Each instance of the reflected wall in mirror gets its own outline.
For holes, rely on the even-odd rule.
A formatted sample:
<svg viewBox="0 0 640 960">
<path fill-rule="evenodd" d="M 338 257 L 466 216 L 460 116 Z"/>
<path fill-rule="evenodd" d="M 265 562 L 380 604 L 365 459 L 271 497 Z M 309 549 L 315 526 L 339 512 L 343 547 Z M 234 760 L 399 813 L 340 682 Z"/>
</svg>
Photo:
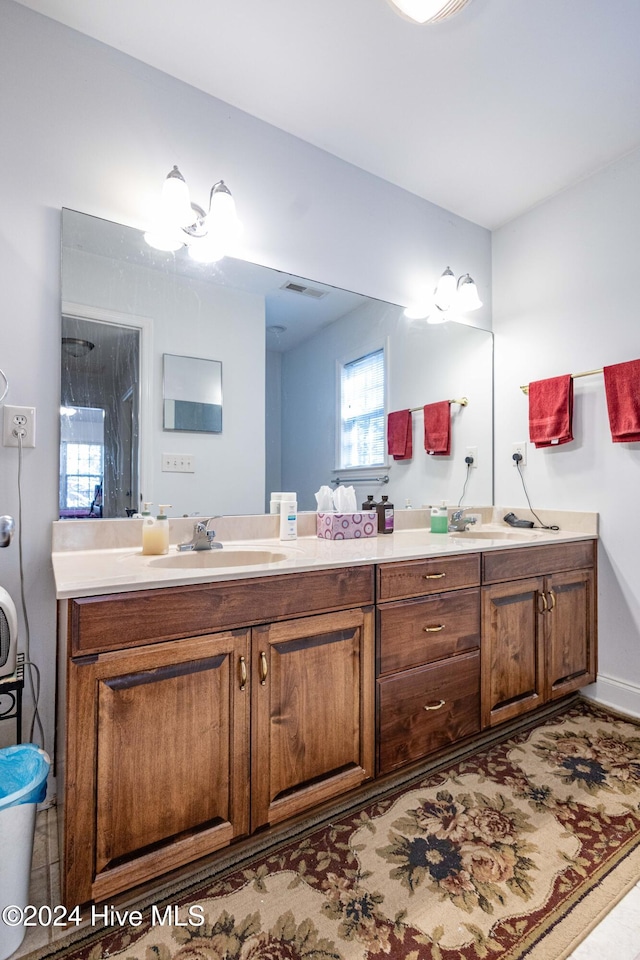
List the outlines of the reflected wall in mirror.
<svg viewBox="0 0 640 960">
<path fill-rule="evenodd" d="M 218 361 L 165 354 L 163 358 L 163 426 L 165 431 L 175 431 L 205 433 L 222 433 L 222 364 Z"/>
<path fill-rule="evenodd" d="M 128 481 L 122 485 L 139 500 L 173 503 L 172 515 L 264 513 L 273 490 L 296 490 L 300 510 L 315 510 L 315 491 L 339 477 L 357 478 L 357 500 L 386 493 L 399 509 L 409 500 L 414 507 L 446 500 L 456 505 L 468 476 L 464 461 L 468 445 L 477 448 L 477 466 L 469 472 L 464 504 L 492 503 L 492 334 L 486 330 L 454 323 L 433 326 L 404 318 L 402 307 L 228 257 L 216 264 L 197 264 L 181 251 L 172 255 L 148 248 L 138 230 L 65 209 L 62 218 L 62 290 L 64 315 L 85 318 L 87 324 L 107 318 L 140 332 L 138 487 Z M 339 387 L 341 367 L 382 345 L 385 349 L 385 412 L 413 407 L 413 458 L 403 462 L 385 458 L 379 469 L 339 471 Z M 164 431 L 162 410 L 164 354 L 217 359 L 225 367 L 224 432 Z M 427 457 L 422 440 L 422 405 L 464 396 L 470 400 L 467 407 L 452 406 L 452 448 L 450 457 Z M 108 475 L 134 476 L 135 447 L 129 469 L 107 449 L 105 440 L 103 515 L 108 515 L 105 500 Z M 166 473 L 161 469 L 167 453 L 191 457 L 194 473 Z M 100 391 L 103 401 L 122 406 L 122 387 L 111 386 L 105 374 Z M 77 336 L 96 341 L 93 363 L 98 361 L 99 346 L 91 327 L 81 327 Z M 69 365 L 63 365 L 62 399 L 69 396 Z M 114 501 L 115 515 L 125 516 L 126 504 Z M 390 482 L 383 486 L 375 479 L 386 473 Z"/>
</svg>

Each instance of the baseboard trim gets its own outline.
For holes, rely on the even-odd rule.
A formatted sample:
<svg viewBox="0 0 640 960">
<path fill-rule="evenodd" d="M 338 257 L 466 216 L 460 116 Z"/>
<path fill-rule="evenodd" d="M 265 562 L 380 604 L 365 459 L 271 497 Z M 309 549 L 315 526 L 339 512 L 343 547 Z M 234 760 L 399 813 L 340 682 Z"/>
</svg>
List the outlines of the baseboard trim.
<svg viewBox="0 0 640 960">
<path fill-rule="evenodd" d="M 586 698 L 629 715 L 640 718 L 640 685 L 602 674 L 598 674 L 596 682 L 581 690 L 581 694 Z"/>
</svg>

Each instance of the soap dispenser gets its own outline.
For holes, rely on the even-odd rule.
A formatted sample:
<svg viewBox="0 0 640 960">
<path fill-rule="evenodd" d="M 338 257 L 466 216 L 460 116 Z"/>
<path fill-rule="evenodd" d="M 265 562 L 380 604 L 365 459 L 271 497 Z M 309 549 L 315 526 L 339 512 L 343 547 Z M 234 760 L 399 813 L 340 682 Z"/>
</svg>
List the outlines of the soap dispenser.
<svg viewBox="0 0 640 960">
<path fill-rule="evenodd" d="M 153 549 L 154 541 L 152 532 L 155 526 L 155 521 L 152 517 L 150 511 L 152 504 L 151 502 L 144 502 L 141 514 L 142 518 L 142 555 L 151 555 L 155 552 Z"/>
<path fill-rule="evenodd" d="M 169 525 L 167 511 L 171 508 L 171 504 L 159 504 L 159 513 L 156 519 L 156 535 L 158 543 L 158 548 L 157 553 L 166 555 L 169 551 Z"/>
<path fill-rule="evenodd" d="M 440 507 L 434 506 L 431 508 L 430 521 L 430 529 L 431 533 L 442 533 L 446 534 L 448 531 L 448 516 L 447 501 L 443 500 Z"/>
<path fill-rule="evenodd" d="M 142 555 L 160 555 L 168 553 L 169 545 L 169 526 L 166 511 L 171 505 L 160 505 L 160 512 L 156 518 L 151 517 L 150 512 L 147 508 L 152 504 L 144 504 L 142 531 Z"/>
</svg>

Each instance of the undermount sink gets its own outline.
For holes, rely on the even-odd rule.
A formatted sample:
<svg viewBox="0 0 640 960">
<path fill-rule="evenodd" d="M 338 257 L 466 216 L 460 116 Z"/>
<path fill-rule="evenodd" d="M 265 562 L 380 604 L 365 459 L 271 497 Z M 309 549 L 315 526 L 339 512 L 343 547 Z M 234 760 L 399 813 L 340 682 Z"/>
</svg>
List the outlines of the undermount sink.
<svg viewBox="0 0 640 960">
<path fill-rule="evenodd" d="M 287 554 L 265 549 L 224 549 L 189 551 L 174 553 L 150 561 L 150 566 L 165 568 L 184 569 L 202 569 L 249 566 L 275 563 L 286 559 Z"/>
<path fill-rule="evenodd" d="M 517 530 L 499 530 L 495 531 L 485 530 L 471 530 L 450 533 L 450 536 L 458 538 L 470 539 L 505 540 L 513 540 L 534 539 L 539 536 L 539 533 L 530 528 L 523 529 Z"/>
</svg>

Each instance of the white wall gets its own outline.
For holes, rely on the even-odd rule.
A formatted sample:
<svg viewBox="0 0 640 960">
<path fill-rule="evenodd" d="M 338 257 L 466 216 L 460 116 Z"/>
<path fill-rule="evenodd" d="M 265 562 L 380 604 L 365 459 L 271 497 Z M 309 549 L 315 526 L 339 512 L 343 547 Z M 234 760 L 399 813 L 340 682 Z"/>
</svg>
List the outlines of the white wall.
<svg viewBox="0 0 640 960">
<path fill-rule="evenodd" d="M 480 325 L 490 326 L 490 233 L 140 63 L 7 0 L 0 0 L 0 128 L 3 138 L 3 173 L 0 185 L 0 287 L 2 291 L 0 363 L 12 382 L 7 402 L 37 407 L 37 447 L 23 455 L 25 588 L 29 597 L 33 655 L 43 671 L 42 707 L 47 733 L 47 746 L 52 749 L 56 604 L 50 561 L 51 524 L 57 509 L 60 300 L 60 209 L 67 207 L 141 228 L 146 226 L 163 180 L 171 166 L 177 162 L 188 181 L 195 201 L 202 203 L 214 181 L 222 176 L 232 189 L 245 230 L 244 257 L 266 265 L 393 302 L 408 303 L 421 280 L 433 284 L 448 262 L 456 273 L 471 272 L 485 305 L 477 318 Z M 17 451 L 0 447 L 0 511 L 17 515 Z M 17 547 L 0 551 L 0 582 L 18 597 Z M 0 741 L 13 733 L 0 724 Z"/>
<path fill-rule="evenodd" d="M 283 489 L 298 492 L 300 510 L 316 509 L 313 492 L 338 476 L 389 475 L 389 484 L 361 483 L 355 486 L 359 503 L 369 494 L 388 494 L 396 508 L 403 508 L 408 498 L 416 508 L 446 500 L 455 505 L 461 497 L 467 470 L 464 462 L 467 446 L 478 447 L 477 467 L 470 471 L 464 502 L 468 505 L 492 503 L 492 336 L 488 331 L 453 323 L 435 325 L 405 319 L 401 308 L 371 300 L 322 330 L 316 336 L 284 354 L 282 364 L 282 424 L 283 438 L 282 477 Z M 447 399 L 467 397 L 469 406 L 451 405 L 451 456 L 428 456 L 424 449 L 424 424 L 421 409 L 413 413 L 413 459 L 388 463 L 383 468 L 368 471 L 336 470 L 336 413 L 338 390 L 338 366 L 384 346 L 387 351 L 387 404 L 390 411 L 412 408 Z"/>
<path fill-rule="evenodd" d="M 494 280 L 496 502 L 525 506 L 524 493 L 510 460 L 512 442 L 528 438 L 526 398 L 518 387 L 532 380 L 591 369 L 640 357 L 640 325 L 637 294 L 638 260 L 640 249 L 640 150 L 628 156 L 545 203 L 493 234 Z M 640 444 L 611 443 L 602 375 L 575 380 L 574 443 L 537 451 L 529 444 L 527 467 L 523 469 L 533 506 L 600 512 L 599 589 L 599 618 L 600 626 L 598 698 L 640 714 L 640 585 L 639 540 Z"/>
</svg>

